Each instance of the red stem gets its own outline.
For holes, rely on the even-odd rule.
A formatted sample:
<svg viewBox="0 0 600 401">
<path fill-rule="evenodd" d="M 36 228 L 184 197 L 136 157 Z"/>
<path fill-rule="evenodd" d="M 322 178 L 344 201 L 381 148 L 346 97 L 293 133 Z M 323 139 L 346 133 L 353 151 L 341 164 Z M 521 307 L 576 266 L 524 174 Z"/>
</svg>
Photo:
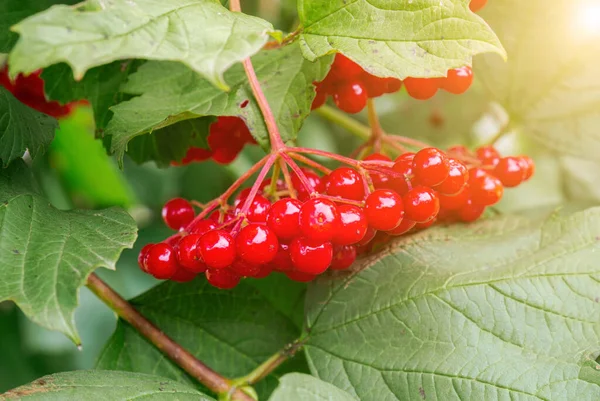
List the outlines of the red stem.
<svg viewBox="0 0 600 401">
<path fill-rule="evenodd" d="M 279 161 L 282 173 L 283 173 L 285 183 L 288 190 L 291 198 L 296 199 L 297 199 L 297 195 L 296 190 L 293 185 L 289 171 L 287 165 L 283 159 L 280 159 Z"/>
<path fill-rule="evenodd" d="M 311 184 L 305 175 L 300 168 L 294 161 L 290 156 L 285 153 L 281 153 L 281 157 L 290 168 L 295 172 L 302 184 L 310 195 L 315 192 L 315 188 Z"/>
<path fill-rule="evenodd" d="M 326 175 L 331 173 L 331 170 L 322 165 L 315 161 L 299 154 L 291 153 L 289 153 L 289 156 L 294 159 L 322 172 L 322 173 Z"/>
<path fill-rule="evenodd" d="M 354 159 L 324 151 L 315 149 L 298 147 L 289 147 L 286 152 L 294 153 L 298 153 L 311 154 L 315 155 L 329 158 L 354 167 L 360 167 L 361 162 Z"/>
</svg>

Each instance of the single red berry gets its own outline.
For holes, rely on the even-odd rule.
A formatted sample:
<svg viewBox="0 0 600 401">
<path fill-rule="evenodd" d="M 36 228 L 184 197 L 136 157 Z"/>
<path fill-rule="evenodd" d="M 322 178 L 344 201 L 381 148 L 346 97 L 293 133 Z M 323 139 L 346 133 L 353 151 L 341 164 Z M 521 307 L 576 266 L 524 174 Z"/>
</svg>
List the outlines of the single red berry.
<svg viewBox="0 0 600 401">
<path fill-rule="evenodd" d="M 467 202 L 469 198 L 470 192 L 467 184 L 459 193 L 452 195 L 438 194 L 440 205 L 440 210 L 451 211 L 461 209 Z"/>
<path fill-rule="evenodd" d="M 387 231 L 396 228 L 400 223 L 404 215 L 404 209 L 401 197 L 395 192 L 391 190 L 376 190 L 368 196 L 366 200 L 365 213 L 370 226 L 378 230 Z"/>
<path fill-rule="evenodd" d="M 220 289 L 231 289 L 238 285 L 241 278 L 238 274 L 233 271 L 229 269 L 208 269 L 205 273 L 208 282 L 213 286 Z"/>
<path fill-rule="evenodd" d="M 249 263 L 242 259 L 237 258 L 233 263 L 230 269 L 236 273 L 240 276 L 245 277 L 253 277 L 261 272 L 261 265 Z"/>
<path fill-rule="evenodd" d="M 227 223 L 231 221 L 236 217 L 234 213 L 231 211 L 227 211 L 227 212 L 220 210 L 216 209 L 218 210 L 214 210 L 209 216 L 209 220 L 210 219 L 218 224 L 216 225 L 221 225 L 225 223 Z"/>
<path fill-rule="evenodd" d="M 194 279 L 197 275 L 197 273 L 195 273 L 186 269 L 182 268 L 179 268 L 173 275 L 170 279 L 171 280 L 176 282 L 183 283 L 188 282 Z"/>
<path fill-rule="evenodd" d="M 439 83 L 437 79 L 423 78 L 406 78 L 403 82 L 408 94 L 415 99 L 420 100 L 426 100 L 432 97 L 436 94 L 439 87 Z"/>
<path fill-rule="evenodd" d="M 471 196 L 470 198 L 474 204 L 485 206 L 490 206 L 496 204 L 502 198 L 503 192 L 503 187 L 501 181 L 497 178 L 489 174 L 484 170 L 480 168 L 472 168 L 469 172 L 470 177 L 469 180 L 469 188 Z"/>
<path fill-rule="evenodd" d="M 217 222 L 211 219 L 203 219 L 205 220 L 200 220 L 191 224 L 188 228 L 188 232 L 200 235 L 201 236 L 207 232 L 213 230 L 218 226 Z"/>
<path fill-rule="evenodd" d="M 279 247 L 279 243 L 276 235 L 266 226 L 253 223 L 248 225 L 241 230 L 237 236 L 236 240 L 237 256 L 246 262 L 257 265 L 270 262 L 275 257 Z"/>
<path fill-rule="evenodd" d="M 335 69 L 342 73 L 345 78 L 350 78 L 355 77 L 363 73 L 362 67 L 341 53 L 337 53 L 334 60 L 335 64 Z"/>
<path fill-rule="evenodd" d="M 518 157 L 509 156 L 500 159 L 494 168 L 493 173 L 491 173 L 502 182 L 503 186 L 508 188 L 515 187 L 522 183 L 525 175 L 521 161 Z"/>
<path fill-rule="evenodd" d="M 448 148 L 446 153 L 450 156 L 455 157 L 467 156 L 471 157 L 472 155 L 471 151 L 466 147 L 462 145 L 455 145 Z"/>
<path fill-rule="evenodd" d="M 391 236 L 399 236 L 404 234 L 411 230 L 413 228 L 414 228 L 417 223 L 414 221 L 404 218 L 400 224 L 399 226 L 392 230 L 388 231 L 385 233 Z"/>
<path fill-rule="evenodd" d="M 390 177 L 386 174 L 374 172 L 370 172 L 369 175 L 372 181 L 375 188 L 378 189 L 390 189 Z M 392 160 L 388 156 L 378 153 L 374 153 L 364 158 L 365 161 L 385 161 L 389 162 Z"/>
<path fill-rule="evenodd" d="M 424 148 L 416 153 L 413 160 L 413 170 L 415 177 L 419 184 L 426 186 L 434 186 L 442 183 L 449 176 L 449 163 L 443 152 L 436 148 Z"/>
<path fill-rule="evenodd" d="M 437 218 L 434 218 L 427 222 L 421 223 L 416 223 L 415 227 L 415 230 L 423 230 L 428 228 L 435 224 L 437 222 Z"/>
<path fill-rule="evenodd" d="M 458 215 L 461 221 L 466 222 L 473 222 L 480 218 L 483 214 L 485 210 L 485 206 L 476 204 L 470 199 L 468 199 L 465 205 L 458 211 Z"/>
<path fill-rule="evenodd" d="M 467 168 L 464 164 L 457 160 L 453 158 L 448 158 L 448 164 L 449 168 L 448 177 L 440 184 L 435 186 L 434 189 L 441 194 L 450 195 L 456 194 L 460 192 L 467 183 L 469 177 Z"/>
<path fill-rule="evenodd" d="M 144 262 L 148 273 L 159 279 L 168 279 L 174 275 L 179 268 L 176 256 L 175 251 L 171 245 L 164 243 L 158 243 L 148 249 Z"/>
<path fill-rule="evenodd" d="M 290 243 L 289 250 L 292 262 L 296 270 L 306 273 L 317 275 L 322 273 L 327 270 L 331 263 L 333 255 L 333 248 L 331 243 L 326 241 L 325 242 L 303 237 L 300 237 L 295 239 Z"/>
<path fill-rule="evenodd" d="M 307 189 L 300 179 L 296 174 L 292 174 L 291 178 L 292 184 L 297 193 L 298 200 L 305 201 L 310 199 L 311 192 L 314 191 L 322 193 L 324 189 L 324 184 L 321 178 L 314 171 L 307 169 L 302 169 L 302 171 L 306 177 L 308 182 L 311 186 L 311 190 Z"/>
<path fill-rule="evenodd" d="M 174 230 L 179 230 L 183 228 L 193 220 L 195 215 L 193 207 L 187 200 L 180 198 L 174 198 L 167 202 L 162 209 L 162 216 L 164 221 L 167 226 Z"/>
<path fill-rule="evenodd" d="M 269 189 L 272 181 L 271 178 L 267 178 L 261 183 L 260 187 L 260 191 L 265 192 L 267 192 Z M 284 181 L 280 179 L 278 179 L 275 185 L 275 190 L 278 191 L 282 191 L 287 189 Z"/>
<path fill-rule="evenodd" d="M 353 205 L 340 205 L 338 208 L 340 219 L 340 226 L 334 236 L 332 242 L 338 245 L 351 245 L 360 242 L 366 235 L 368 228 L 368 224 L 367 219 L 362 209 Z"/>
<path fill-rule="evenodd" d="M 312 83 L 315 85 L 315 97 L 311 105 L 311 110 L 315 110 L 315 109 L 319 108 L 325 104 L 327 98 L 327 94 L 322 86 L 317 83 L 317 84 Z"/>
<path fill-rule="evenodd" d="M 268 277 L 272 272 L 273 268 L 271 264 L 265 264 L 259 266 L 260 270 L 250 277 L 254 278 L 259 279 Z"/>
<path fill-rule="evenodd" d="M 412 186 L 411 179 L 413 175 L 412 167 L 415 154 L 411 152 L 403 154 L 396 159 L 392 170 L 397 173 L 402 174 L 402 177 L 393 177 L 391 180 L 391 188 L 399 194 L 402 195 L 406 194 Z"/>
<path fill-rule="evenodd" d="M 336 105 L 342 111 L 353 114 L 361 111 L 366 105 L 368 98 L 366 89 L 361 81 L 356 80 L 352 81 L 342 82 L 337 85 L 333 94 L 333 98 Z"/>
<path fill-rule="evenodd" d="M 310 282 L 314 280 L 317 276 L 312 274 L 306 273 L 299 271 L 286 271 L 285 274 L 288 278 L 294 281 L 301 282 Z"/>
<path fill-rule="evenodd" d="M 377 230 L 369 226 L 362 240 L 361 240 L 355 245 L 361 246 L 365 246 L 371 242 L 375 237 L 377 233 Z"/>
<path fill-rule="evenodd" d="M 194 273 L 200 273 L 206 271 L 207 267 L 200 258 L 197 244 L 202 235 L 198 234 L 189 234 L 180 240 L 177 246 L 177 260 L 182 267 Z"/>
<path fill-rule="evenodd" d="M 251 192 L 251 188 L 245 188 L 240 191 L 240 192 L 236 197 L 234 201 L 233 206 L 236 208 L 246 200 L 248 196 Z"/>
<path fill-rule="evenodd" d="M 300 229 L 303 235 L 311 240 L 323 242 L 331 240 L 339 229 L 340 225 L 340 219 L 336 204 L 328 200 L 315 198 L 307 201 L 301 208 L 299 215 L 299 221 Z"/>
<path fill-rule="evenodd" d="M 144 246 L 139 252 L 137 262 L 138 260 L 138 265 L 142 271 L 148 273 L 147 268 L 145 264 L 145 259 L 148 253 L 149 249 L 155 245 L 156 244 L 150 243 L 145 245 Z"/>
<path fill-rule="evenodd" d="M 290 256 L 289 251 L 289 245 L 281 243 L 280 242 L 278 251 L 275 257 L 271 263 L 272 268 L 276 271 L 283 272 L 290 271 L 294 269 Z"/>
<path fill-rule="evenodd" d="M 269 227 L 279 239 L 286 240 L 291 239 L 300 235 L 299 216 L 300 210 L 302 206 L 302 202 L 296 199 L 288 198 L 281 199 L 273 204 L 267 216 L 267 223 Z"/>
<path fill-rule="evenodd" d="M 334 247 L 332 260 L 331 264 L 330 269 L 335 270 L 344 270 L 348 268 L 353 264 L 356 259 L 357 253 L 356 247 L 351 245 L 346 245 L 342 246 L 338 246 Z"/>
<path fill-rule="evenodd" d="M 476 154 L 477 158 L 481 161 L 483 166 L 495 166 L 499 161 L 501 157 L 498 151 L 492 146 L 483 146 L 476 149 Z"/>
<path fill-rule="evenodd" d="M 453 69 L 448 71 L 447 77 L 441 80 L 441 88 L 451 93 L 456 94 L 461 94 L 467 91 L 471 85 L 473 81 L 473 74 L 471 68 L 467 66 L 459 68 Z"/>
<path fill-rule="evenodd" d="M 202 236 L 198 242 L 198 247 L 201 258 L 208 267 L 214 269 L 221 269 L 230 266 L 236 258 L 236 252 L 234 240 L 230 234 L 223 230 L 214 230 L 208 232 Z"/>
<path fill-rule="evenodd" d="M 422 186 L 415 187 L 402 197 L 405 213 L 405 218 L 420 223 L 424 223 L 434 219 L 438 214 L 440 207 L 438 196 L 432 188 Z"/>
<path fill-rule="evenodd" d="M 351 200 L 362 201 L 365 196 L 365 187 L 363 177 L 354 169 L 347 167 L 341 167 L 334 170 L 329 174 L 327 182 L 327 194 L 329 195 Z"/>
<path fill-rule="evenodd" d="M 529 157 L 527 156 L 520 156 L 519 158 L 524 174 L 523 180 L 526 181 L 530 179 L 533 175 L 535 171 L 535 164 L 533 160 Z"/>
<path fill-rule="evenodd" d="M 262 195 L 257 194 L 251 203 L 247 213 L 246 214 L 248 221 L 258 223 L 265 223 L 267 218 L 268 213 L 270 209 L 271 205 L 270 201 Z M 243 199 L 235 208 L 234 212 L 236 215 L 240 214 L 246 200 L 247 199 Z"/>
<path fill-rule="evenodd" d="M 469 6 L 469 7 L 472 12 L 476 12 L 483 8 L 487 3 L 488 0 L 471 0 Z"/>
<path fill-rule="evenodd" d="M 383 79 L 385 86 L 385 93 L 392 93 L 396 92 L 400 90 L 402 86 L 402 81 L 398 79 L 394 78 L 383 78 Z"/>
</svg>

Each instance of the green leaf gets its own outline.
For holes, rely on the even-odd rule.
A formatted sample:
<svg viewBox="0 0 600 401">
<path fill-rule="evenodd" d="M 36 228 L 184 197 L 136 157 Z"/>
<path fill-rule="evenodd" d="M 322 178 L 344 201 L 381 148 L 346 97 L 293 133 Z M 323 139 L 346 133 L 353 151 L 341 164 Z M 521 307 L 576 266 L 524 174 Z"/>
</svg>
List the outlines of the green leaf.
<svg viewBox="0 0 600 401">
<path fill-rule="evenodd" d="M 321 0 L 298 0 L 298 10 L 302 26 L 299 37 L 303 53 L 310 61 L 334 52 L 340 52 L 356 62 L 372 75 L 395 77 L 401 79 L 408 77 L 425 77 L 446 76 L 447 70 L 470 64 L 473 55 L 484 52 L 495 52 L 504 56 L 505 52 L 497 37 L 482 19 L 470 11 L 466 0 L 423 0 L 392 2 L 388 0 L 332 0 L 325 2 Z"/>
<path fill-rule="evenodd" d="M 125 212 L 115 208 L 99 211 L 87 210 L 61 211 L 54 208 L 34 190 L 34 185 L 30 183 L 30 173 L 22 162 L 14 162 L 8 168 L 0 171 L 0 277 L 0 301 L 11 300 L 18 304 L 25 314 L 35 322 L 47 328 L 64 333 L 76 343 L 80 342 L 74 324 L 74 311 L 78 303 L 78 288 L 84 285 L 88 275 L 96 268 L 102 266 L 112 270 L 123 248 L 131 247 L 136 237 L 136 227 L 132 218 Z"/>
<path fill-rule="evenodd" d="M 12 25 L 29 16 L 39 12 L 55 4 L 75 4 L 78 0 L 4 0 L 0 2 L 0 53 L 4 52 L 8 53 L 19 37 L 16 33 L 9 31 Z"/>
<path fill-rule="evenodd" d="M 492 98 L 506 109 L 514 126 L 522 133 L 533 136 L 545 145 L 560 152 L 596 160 L 600 150 L 600 78 L 596 68 L 600 61 L 600 53 L 595 50 L 598 42 L 597 27 L 586 23 L 586 16 L 593 15 L 597 3 L 586 0 L 555 0 L 550 8 L 545 0 L 520 1 L 516 0 L 490 2 L 482 11 L 482 15 L 502 40 L 510 57 L 507 64 L 495 57 L 487 56 L 477 60 L 475 74 L 482 79 Z"/>
<path fill-rule="evenodd" d="M 18 100 L 7 90 L 0 85 L 0 159 L 5 168 L 12 161 L 23 156 L 26 150 L 28 150 L 32 158 L 43 152 L 53 139 L 55 131 L 58 126 L 56 119 L 29 107 L 25 105 Z"/>
<path fill-rule="evenodd" d="M 600 398 L 600 365 L 595 364 L 597 371 L 592 375 L 587 367 L 600 351 L 600 280 L 600 209 L 596 208 L 567 217 L 554 217 L 541 224 L 521 218 L 503 217 L 468 226 L 460 225 L 429 230 L 395 243 L 382 255 L 369 258 L 358 263 L 364 270 L 353 273 L 342 280 L 322 280 L 309 290 L 307 308 L 310 336 L 306 349 L 311 369 L 318 377 L 335 385 L 364 401 L 377 400 L 547 400 L 596 400 Z"/>
<path fill-rule="evenodd" d="M 169 336 L 213 369 L 226 377 L 238 377 L 248 374 L 261 363 L 298 337 L 300 331 L 291 320 L 276 309 L 257 289 L 243 281 L 235 290 L 227 291 L 216 289 L 209 285 L 204 278 L 199 278 L 187 284 L 165 283 L 132 300 L 133 305 Z M 127 324 L 120 321 L 116 331 L 101 355 L 97 365 L 99 369 L 122 370 L 157 374 L 192 385 L 196 382 L 158 351 Z M 267 394 L 276 386 L 276 375 L 271 375 L 255 387 L 261 396 Z"/>
<path fill-rule="evenodd" d="M 28 400 L 61 401 L 66 400 L 89 401 L 103 399 L 113 401 L 126 401 L 135 399 L 154 400 L 158 401 L 167 399 L 183 401 L 213 401 L 215 400 L 189 387 L 162 377 L 125 372 L 105 371 L 93 371 L 74 371 L 45 376 L 31 383 L 12 390 L 0 396 L 0 400 Z"/>
<path fill-rule="evenodd" d="M 90 69 L 85 75 L 81 81 L 75 81 L 69 65 L 63 63 L 51 66 L 42 72 L 42 77 L 45 82 L 45 94 L 49 99 L 58 101 L 63 104 L 85 99 L 91 103 L 94 111 L 94 117 L 97 130 L 103 131 L 113 114 L 108 108 L 126 99 L 124 95 L 120 90 L 129 75 L 135 71 L 141 63 L 136 60 L 120 61 Z"/>
<path fill-rule="evenodd" d="M 222 92 L 188 68 L 180 64 L 165 62 L 149 62 L 140 68 L 137 73 L 133 74 L 124 88 L 125 92 L 140 96 L 113 107 L 114 116 L 107 129 L 107 133 L 113 136 L 113 150 L 121 161 L 128 142 L 136 136 L 173 124 L 179 121 L 209 115 L 239 116 L 245 120 L 252 134 L 261 146 L 268 147 L 268 134 L 262 115 L 249 87 L 242 65 L 236 65 L 224 75 L 233 88 L 229 93 Z M 315 93 L 310 83 L 324 79 L 333 58 L 327 57 L 315 62 L 310 62 L 304 59 L 297 44 L 293 44 L 280 49 L 263 51 L 252 58 L 260 83 L 272 108 L 284 141 L 293 140 L 309 112 Z"/>
<path fill-rule="evenodd" d="M 66 62 L 72 67 L 75 78 L 80 80 L 88 69 L 117 60 L 133 58 L 180 61 L 224 90 L 228 88 L 222 74 L 234 64 L 256 53 L 267 42 L 268 34 L 274 28 L 267 21 L 240 13 L 232 13 L 215 0 L 165 0 L 158 2 L 151 0 L 114 0 L 100 2 L 89 0 L 75 7 L 57 6 L 29 18 L 14 26 L 13 30 L 21 35 L 10 56 L 10 70 L 12 74 L 23 72 L 27 73 L 61 62 Z"/>
<path fill-rule="evenodd" d="M 296 373 L 292 373 L 284 376 L 280 379 L 280 384 L 268 400 L 271 401 L 355 401 L 357 399 L 340 389 L 330 384 L 309 375 Z"/>
<path fill-rule="evenodd" d="M 214 121 L 214 118 L 208 117 L 181 121 L 161 129 L 156 130 L 149 134 L 135 137 L 129 144 L 127 153 L 136 163 L 140 164 L 149 161 L 155 161 L 159 167 L 168 167 L 172 161 L 181 161 L 185 156 L 187 151 L 191 146 L 208 149 L 207 137 L 208 137 L 210 124 Z"/>
</svg>

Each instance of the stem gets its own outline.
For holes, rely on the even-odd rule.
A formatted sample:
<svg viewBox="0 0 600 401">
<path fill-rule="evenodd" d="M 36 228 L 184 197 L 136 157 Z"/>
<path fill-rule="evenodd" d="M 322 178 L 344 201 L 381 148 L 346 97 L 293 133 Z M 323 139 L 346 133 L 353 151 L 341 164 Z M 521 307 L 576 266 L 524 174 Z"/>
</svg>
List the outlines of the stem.
<svg viewBox="0 0 600 401">
<path fill-rule="evenodd" d="M 430 147 L 431 145 L 427 144 L 427 143 L 403 136 L 389 135 L 386 137 L 391 141 L 393 141 L 410 146 L 421 149 Z"/>
<path fill-rule="evenodd" d="M 273 355 L 247 375 L 234 380 L 235 383 L 239 386 L 252 385 L 258 382 L 267 376 L 280 366 L 285 361 L 293 357 L 302 346 L 304 341 L 297 340 L 286 347 L 284 349 Z"/>
<path fill-rule="evenodd" d="M 357 137 L 366 141 L 369 138 L 371 133 L 369 127 L 362 123 L 350 117 L 344 113 L 328 105 L 324 105 L 314 111 L 320 115 L 320 116 L 344 128 Z"/>
<path fill-rule="evenodd" d="M 320 150 L 308 148 L 296 147 L 290 147 L 286 150 L 291 153 L 296 153 L 311 154 L 328 158 L 356 167 L 360 167 L 360 161 L 350 158 L 328 152 Z"/>
<path fill-rule="evenodd" d="M 371 128 L 371 135 L 367 143 L 371 143 L 373 146 L 373 151 L 379 153 L 381 150 L 381 143 L 382 139 L 385 135 L 382 129 L 377 112 L 375 108 L 374 100 L 370 98 L 367 102 L 369 124 Z"/>
<path fill-rule="evenodd" d="M 306 176 L 299 167 L 289 155 L 285 153 L 281 153 L 282 160 L 294 171 L 298 178 L 310 195 L 316 190 L 311 184 Z"/>
<path fill-rule="evenodd" d="M 309 166 L 321 172 L 326 175 L 331 173 L 331 170 L 322 165 L 315 161 L 304 156 L 298 154 L 290 153 L 289 156 L 296 160 Z"/>
<path fill-rule="evenodd" d="M 95 274 L 93 272 L 87 279 L 87 287 L 120 317 L 132 326 L 172 361 L 205 386 L 215 393 L 220 394 L 232 392 L 232 399 L 240 401 L 254 401 L 250 396 L 232 386 L 230 381 L 217 373 L 200 361 L 161 331 L 136 310 L 126 301 Z"/>
<path fill-rule="evenodd" d="M 280 167 L 283 174 L 285 183 L 291 198 L 296 199 L 297 199 L 297 193 L 295 188 L 294 188 L 290 173 L 289 172 L 288 167 L 284 160 L 280 158 L 279 163 Z"/>
</svg>

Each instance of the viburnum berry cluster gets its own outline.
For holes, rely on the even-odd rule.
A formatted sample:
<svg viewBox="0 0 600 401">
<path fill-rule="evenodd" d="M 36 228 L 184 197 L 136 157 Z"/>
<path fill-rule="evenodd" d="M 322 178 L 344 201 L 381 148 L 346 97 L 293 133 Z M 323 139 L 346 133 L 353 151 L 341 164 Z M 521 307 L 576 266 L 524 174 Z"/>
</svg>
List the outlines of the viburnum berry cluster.
<svg viewBox="0 0 600 401">
<path fill-rule="evenodd" d="M 357 113 L 364 109 L 369 98 L 375 98 L 387 93 L 399 91 L 403 84 L 410 96 L 416 99 L 425 100 L 434 96 L 438 90 L 442 89 L 454 94 L 462 94 L 471 86 L 473 79 L 472 69 L 467 66 L 449 70 L 446 77 L 436 78 L 407 78 L 403 81 L 393 78 L 382 78 L 374 76 L 365 71 L 357 64 L 343 55 L 338 53 L 335 57 L 334 61 L 328 74 L 323 81 L 315 83 L 316 95 L 312 105 L 313 110 L 320 107 L 326 102 L 327 96 L 331 95 L 336 106 L 347 113 Z"/>
<path fill-rule="evenodd" d="M 527 156 L 503 157 L 491 146 L 479 147 L 474 153 L 461 146 L 455 146 L 445 151 L 430 147 L 401 154 L 394 160 L 380 153 L 371 154 L 362 160 L 356 160 L 311 149 L 287 148 L 277 156 L 268 156 L 231 187 L 224 195 L 207 205 L 202 205 L 179 198 L 168 201 L 161 212 L 165 223 L 179 233 L 158 244 L 147 244 L 140 253 L 138 261 L 141 269 L 157 278 L 185 282 L 203 272 L 211 284 L 219 288 L 233 288 L 244 277 L 263 278 L 274 272 L 283 273 L 293 280 L 307 282 L 329 270 L 344 270 L 350 267 L 359 254 L 371 252 L 391 238 L 429 227 L 437 222 L 472 222 L 481 217 L 486 208 L 495 204 L 502 198 L 504 187 L 514 187 L 529 179 L 534 171 L 534 162 Z M 345 165 L 330 171 L 302 154 L 312 154 L 332 157 Z M 226 202 L 249 176 L 260 169 L 260 174 L 252 187 L 241 190 L 231 203 Z M 202 212 L 196 215 L 194 206 L 201 208 Z M 305 167 L 299 167 L 295 160 L 304 163 Z M 264 179 L 270 171 L 273 177 Z M 281 171 L 285 180 L 278 179 Z"/>
<path fill-rule="evenodd" d="M 172 165 L 186 165 L 193 162 L 207 160 L 212 158 L 216 162 L 222 164 L 229 164 L 236 158 L 246 144 L 257 144 L 243 120 L 237 117 L 221 116 L 210 126 L 209 130 L 208 141 L 209 149 L 205 149 L 196 147 L 190 147 L 185 156 L 181 162 L 174 161 Z"/>
<path fill-rule="evenodd" d="M 5 65 L 0 71 L 0 85 L 4 87 L 13 94 L 13 96 L 26 105 L 41 112 L 56 118 L 62 117 L 70 114 L 73 108 L 76 103 L 70 103 L 63 105 L 56 101 L 48 101 L 45 96 L 44 87 L 44 82 L 41 76 L 41 70 L 36 71 L 27 76 L 20 74 L 13 80 L 10 79 L 8 72 L 8 65 Z"/>
</svg>

